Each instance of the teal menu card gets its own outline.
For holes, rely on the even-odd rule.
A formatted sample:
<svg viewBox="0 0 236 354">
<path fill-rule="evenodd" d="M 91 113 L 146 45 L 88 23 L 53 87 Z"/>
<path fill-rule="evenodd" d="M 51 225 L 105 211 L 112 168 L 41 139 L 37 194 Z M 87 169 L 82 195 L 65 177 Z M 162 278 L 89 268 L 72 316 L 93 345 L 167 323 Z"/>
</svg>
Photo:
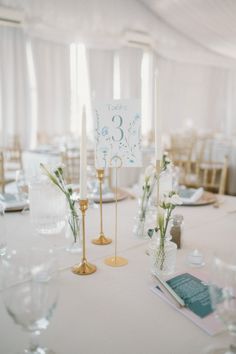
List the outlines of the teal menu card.
<svg viewBox="0 0 236 354">
<path fill-rule="evenodd" d="M 211 303 L 208 285 L 201 280 L 188 273 L 184 273 L 173 278 L 167 281 L 169 285 L 184 301 L 187 308 L 188 308 L 199 317 L 203 318 L 212 313 L 213 311 Z"/>
</svg>

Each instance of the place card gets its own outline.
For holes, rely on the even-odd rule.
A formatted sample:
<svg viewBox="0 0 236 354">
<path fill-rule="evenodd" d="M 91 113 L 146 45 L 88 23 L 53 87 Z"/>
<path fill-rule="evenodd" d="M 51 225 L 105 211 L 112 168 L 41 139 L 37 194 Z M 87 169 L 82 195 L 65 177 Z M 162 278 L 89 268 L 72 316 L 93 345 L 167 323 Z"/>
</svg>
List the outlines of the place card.
<svg viewBox="0 0 236 354">
<path fill-rule="evenodd" d="M 95 162 L 96 168 L 119 167 L 138 167 L 142 165 L 141 156 L 141 125 L 140 102 L 139 100 L 115 100 L 105 103 L 95 101 L 94 108 L 95 134 L 95 140 L 96 144 L 95 149 Z"/>
</svg>

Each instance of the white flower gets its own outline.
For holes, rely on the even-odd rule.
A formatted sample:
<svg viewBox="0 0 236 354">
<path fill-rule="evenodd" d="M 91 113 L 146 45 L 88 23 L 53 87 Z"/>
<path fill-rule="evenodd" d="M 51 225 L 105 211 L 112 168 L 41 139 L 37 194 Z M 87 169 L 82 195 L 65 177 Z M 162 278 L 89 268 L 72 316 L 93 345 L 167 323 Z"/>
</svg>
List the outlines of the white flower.
<svg viewBox="0 0 236 354">
<path fill-rule="evenodd" d="M 60 163 L 54 165 L 54 167 L 52 164 L 52 166 L 54 170 L 54 171 L 59 169 L 60 167 L 62 170 L 66 167 L 64 163 L 60 162 Z"/>
<path fill-rule="evenodd" d="M 170 158 L 166 156 L 165 159 L 165 160 L 167 163 L 171 163 L 171 162 Z"/>
<path fill-rule="evenodd" d="M 164 194 L 161 200 L 161 203 L 167 204 L 171 203 L 171 201 L 170 197 L 169 197 L 165 194 Z"/>
<path fill-rule="evenodd" d="M 173 205 L 180 205 L 184 203 L 182 201 L 178 194 L 173 194 L 170 199 L 170 203 Z"/>
<path fill-rule="evenodd" d="M 149 177 L 154 174 L 155 174 L 155 167 L 152 165 L 150 165 L 146 168 L 145 173 L 145 178 Z"/>
</svg>

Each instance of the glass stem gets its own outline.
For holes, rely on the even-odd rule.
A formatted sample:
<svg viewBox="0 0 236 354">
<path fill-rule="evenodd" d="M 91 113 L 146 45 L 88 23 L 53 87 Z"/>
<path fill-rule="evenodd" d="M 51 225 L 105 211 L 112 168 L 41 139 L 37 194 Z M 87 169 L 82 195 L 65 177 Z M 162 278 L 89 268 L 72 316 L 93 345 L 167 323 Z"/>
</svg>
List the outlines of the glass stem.
<svg viewBox="0 0 236 354">
<path fill-rule="evenodd" d="M 39 331 L 35 331 L 30 333 L 29 349 L 30 354 L 31 353 L 35 353 L 37 351 L 38 345 L 38 341 L 36 339 L 40 334 L 40 332 Z"/>
</svg>

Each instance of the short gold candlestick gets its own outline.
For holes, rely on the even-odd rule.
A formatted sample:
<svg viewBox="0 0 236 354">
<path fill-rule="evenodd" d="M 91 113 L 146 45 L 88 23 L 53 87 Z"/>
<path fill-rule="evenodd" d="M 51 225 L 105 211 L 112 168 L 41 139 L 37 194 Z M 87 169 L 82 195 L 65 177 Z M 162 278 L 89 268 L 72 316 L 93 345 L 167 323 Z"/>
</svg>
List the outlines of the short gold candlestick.
<svg viewBox="0 0 236 354">
<path fill-rule="evenodd" d="M 88 201 L 87 199 L 85 200 L 80 200 L 79 205 L 80 203 L 80 208 L 82 215 L 82 230 L 83 240 L 82 238 L 83 244 L 83 250 L 81 262 L 79 265 L 76 265 L 72 267 L 72 272 L 78 275 L 88 275 L 93 273 L 97 270 L 96 266 L 88 262 L 86 258 L 86 253 L 85 234 L 85 215 L 86 211 L 88 208 Z"/>
<path fill-rule="evenodd" d="M 102 185 L 104 177 L 104 170 L 102 169 L 97 169 L 97 177 L 99 181 L 99 185 L 100 201 L 100 233 L 98 238 L 91 241 L 95 244 L 98 245 L 106 245 L 111 243 L 112 241 L 112 239 L 108 238 L 104 235 L 103 228 L 103 219 L 102 194 Z"/>
</svg>

